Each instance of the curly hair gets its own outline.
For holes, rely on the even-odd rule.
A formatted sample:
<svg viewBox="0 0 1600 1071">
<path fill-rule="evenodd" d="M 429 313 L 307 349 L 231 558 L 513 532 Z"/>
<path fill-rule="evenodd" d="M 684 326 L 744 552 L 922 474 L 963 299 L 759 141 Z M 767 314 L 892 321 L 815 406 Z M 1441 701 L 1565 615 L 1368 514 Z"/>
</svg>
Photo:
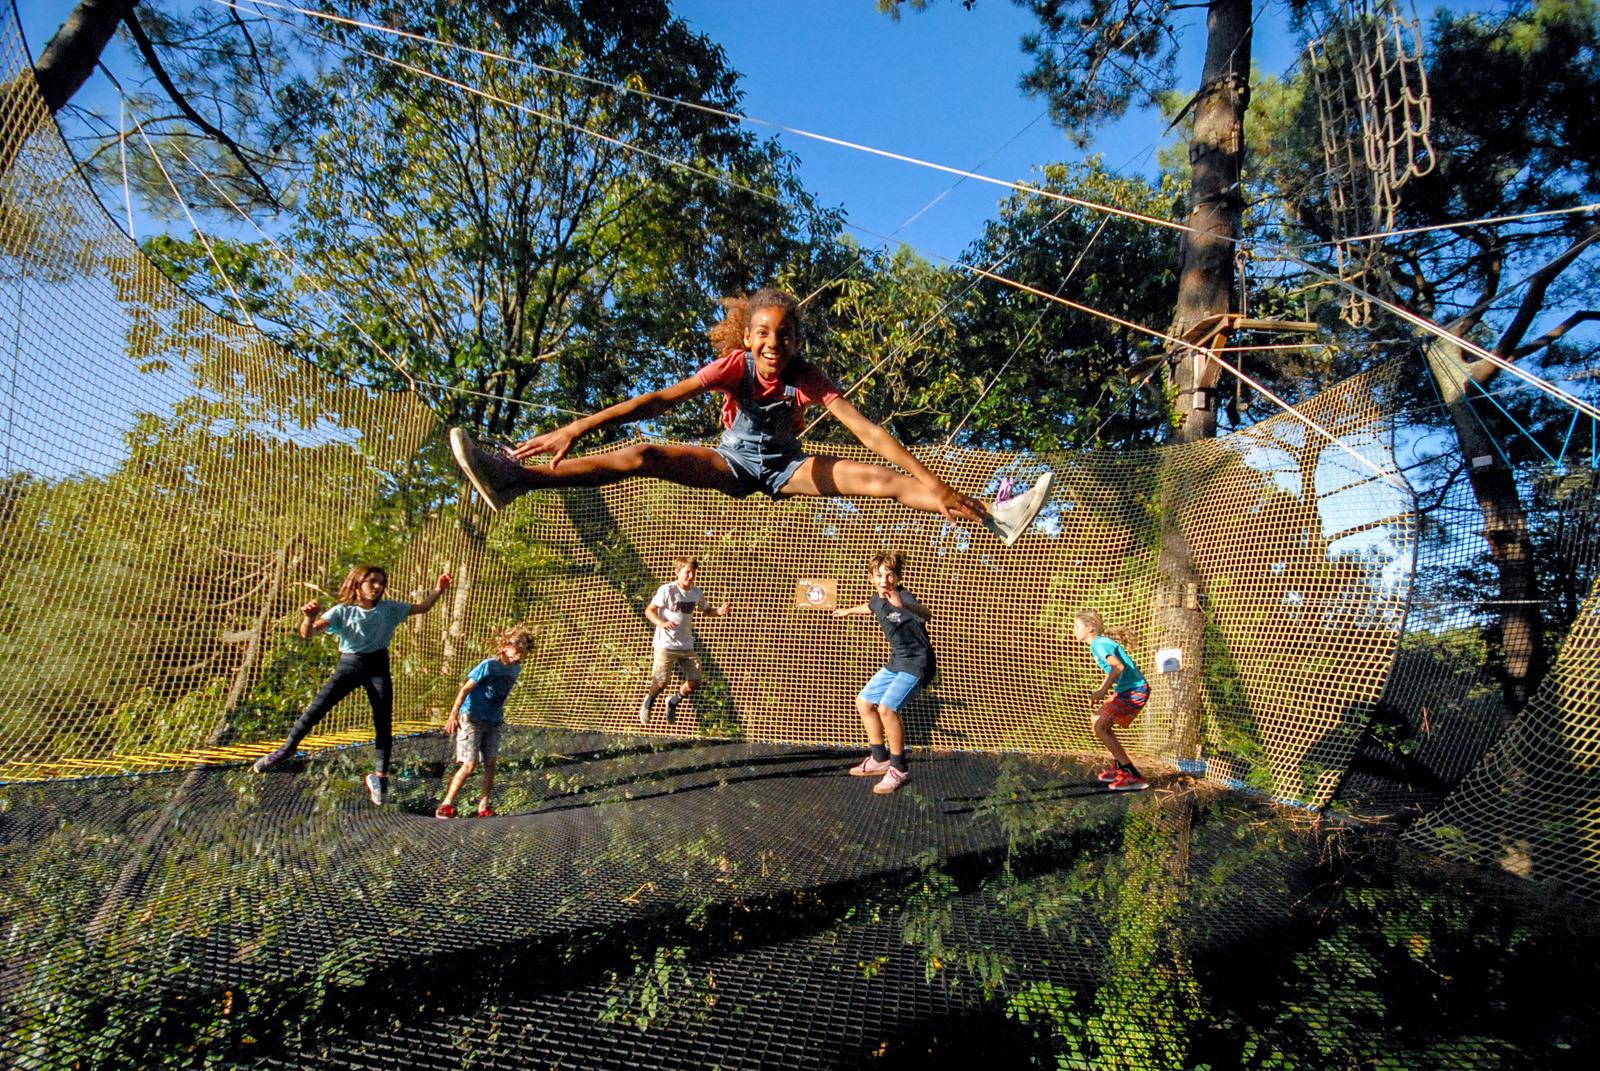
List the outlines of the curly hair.
<svg viewBox="0 0 1600 1071">
<path fill-rule="evenodd" d="M 762 308 L 780 308 L 789 313 L 803 337 L 803 323 L 800 312 L 800 302 L 792 293 L 774 288 L 764 288 L 746 297 L 728 297 L 721 300 L 725 310 L 725 318 L 711 328 L 708 334 L 719 356 L 742 348 L 751 313 Z"/>
</svg>

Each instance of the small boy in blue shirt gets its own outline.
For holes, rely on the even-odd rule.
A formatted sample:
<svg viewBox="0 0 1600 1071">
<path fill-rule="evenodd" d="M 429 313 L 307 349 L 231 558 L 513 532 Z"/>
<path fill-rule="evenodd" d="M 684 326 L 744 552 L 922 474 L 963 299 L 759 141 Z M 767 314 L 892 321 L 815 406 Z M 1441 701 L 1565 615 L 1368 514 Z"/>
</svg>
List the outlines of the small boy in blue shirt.
<svg viewBox="0 0 1600 1071">
<path fill-rule="evenodd" d="M 460 764 L 436 813 L 436 818 L 447 819 L 456 817 L 455 800 L 466 780 L 482 761 L 483 767 L 482 791 L 477 813 L 480 818 L 497 816 L 491 802 L 493 785 L 504 720 L 504 704 L 520 674 L 522 661 L 531 645 L 531 635 L 520 625 L 504 633 L 498 642 L 496 655 L 481 662 L 471 671 L 459 691 L 445 724 L 445 734 L 456 736 L 456 758 Z"/>
</svg>

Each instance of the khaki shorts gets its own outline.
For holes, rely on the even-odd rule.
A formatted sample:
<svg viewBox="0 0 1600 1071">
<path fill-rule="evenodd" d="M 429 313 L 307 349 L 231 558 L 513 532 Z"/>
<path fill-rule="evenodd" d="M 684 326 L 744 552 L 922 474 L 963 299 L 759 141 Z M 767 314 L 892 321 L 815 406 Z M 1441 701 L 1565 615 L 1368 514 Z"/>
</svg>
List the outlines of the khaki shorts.
<svg viewBox="0 0 1600 1071">
<path fill-rule="evenodd" d="M 675 667 L 683 680 L 697 682 L 702 681 L 702 668 L 697 654 L 693 651 L 674 651 L 657 647 L 654 652 L 651 680 L 652 687 L 664 687 L 668 682 Z"/>
<path fill-rule="evenodd" d="M 456 735 L 456 758 L 459 763 L 492 762 L 497 759 L 503 732 L 503 723 L 484 724 L 473 721 L 470 717 L 463 715 L 460 720 Z"/>
</svg>

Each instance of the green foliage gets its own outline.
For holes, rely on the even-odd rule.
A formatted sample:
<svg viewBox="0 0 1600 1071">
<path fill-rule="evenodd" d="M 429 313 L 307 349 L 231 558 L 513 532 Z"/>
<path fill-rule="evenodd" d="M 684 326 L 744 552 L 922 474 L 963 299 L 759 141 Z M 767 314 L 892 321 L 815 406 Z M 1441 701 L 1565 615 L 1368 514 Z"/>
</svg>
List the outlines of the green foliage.
<svg viewBox="0 0 1600 1071">
<path fill-rule="evenodd" d="M 955 414 L 973 412 L 959 439 L 963 444 L 998 449 L 1047 450 L 1132 445 L 1156 441 L 1165 413 L 1156 393 L 1139 385 L 1147 373 L 1137 363 L 1160 352 L 1149 337 L 982 277 L 962 293 L 955 320 L 960 345 L 945 373 L 960 376 L 960 383 L 940 384 Z M 999 215 L 962 259 L 967 263 L 1138 323 L 1160 322 L 1175 301 L 1177 243 L 1171 232 L 1085 210 L 1034 195 L 1016 194 L 1001 203 Z M 1096 160 L 1084 165 L 1052 164 L 1043 169 L 1037 185 L 1054 192 L 1160 216 L 1170 212 L 1176 191 L 1113 176 Z M 951 429 L 960 415 L 944 418 Z"/>
</svg>

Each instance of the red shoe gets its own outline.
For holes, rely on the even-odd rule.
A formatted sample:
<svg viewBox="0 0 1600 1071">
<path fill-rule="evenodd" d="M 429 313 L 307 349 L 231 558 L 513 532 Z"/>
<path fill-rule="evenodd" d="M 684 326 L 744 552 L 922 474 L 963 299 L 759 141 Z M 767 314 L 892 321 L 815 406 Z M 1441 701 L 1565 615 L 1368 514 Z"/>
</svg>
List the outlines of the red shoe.
<svg viewBox="0 0 1600 1071">
<path fill-rule="evenodd" d="M 445 803 L 436 808 L 435 817 L 439 819 L 451 819 L 457 817 L 458 812 L 456 808 L 453 804 Z"/>
<path fill-rule="evenodd" d="M 1142 777 L 1128 770 L 1124 769 L 1116 771 L 1116 777 L 1106 784 L 1108 789 L 1114 791 L 1137 791 L 1149 789 L 1149 785 Z"/>
<path fill-rule="evenodd" d="M 482 818 L 488 818 L 497 817 L 498 814 L 491 805 L 484 803 L 479 806 L 477 813 L 477 817 Z"/>
<path fill-rule="evenodd" d="M 1110 783 L 1116 780 L 1120 774 L 1120 767 L 1113 766 L 1113 767 L 1099 772 L 1097 775 L 1098 780 L 1104 783 Z"/>
</svg>

